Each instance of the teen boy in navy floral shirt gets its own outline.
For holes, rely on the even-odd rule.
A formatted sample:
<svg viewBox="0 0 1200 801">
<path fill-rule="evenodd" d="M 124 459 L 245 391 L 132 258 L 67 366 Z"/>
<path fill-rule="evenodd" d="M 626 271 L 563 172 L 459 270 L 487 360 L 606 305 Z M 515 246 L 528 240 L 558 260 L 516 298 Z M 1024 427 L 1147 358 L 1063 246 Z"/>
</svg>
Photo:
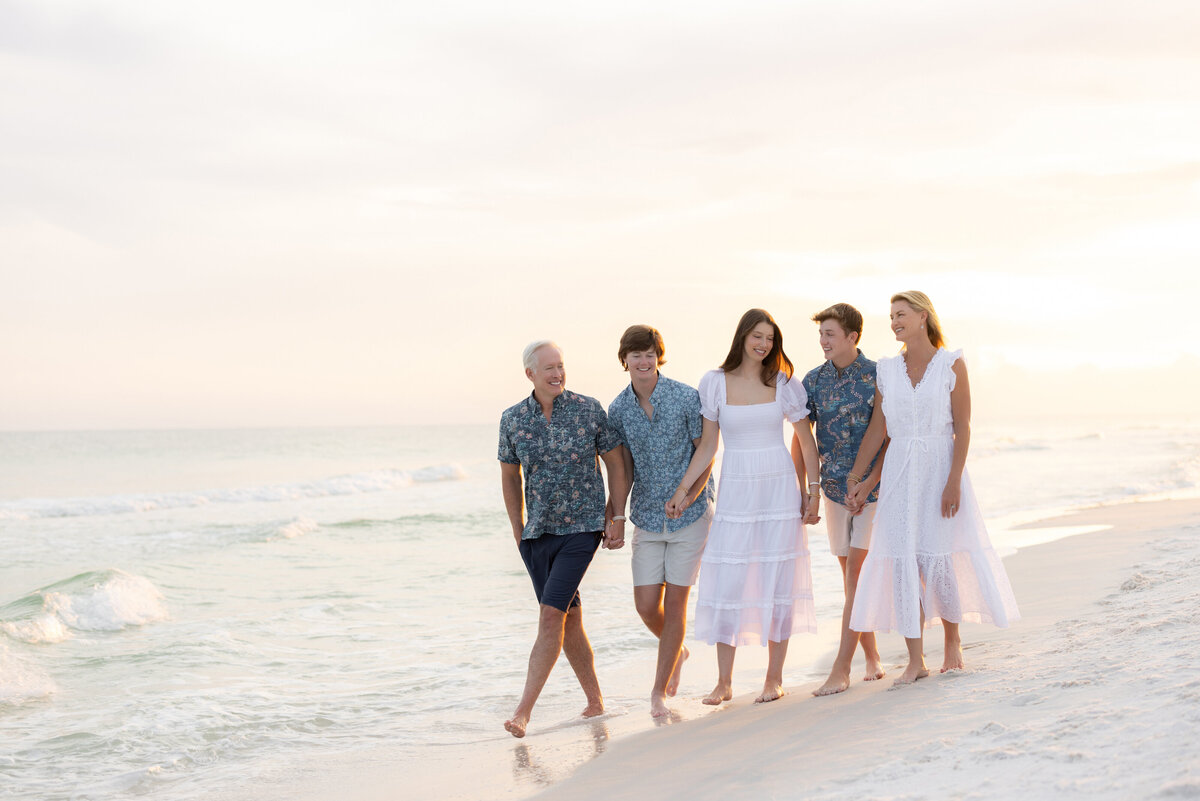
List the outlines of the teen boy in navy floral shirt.
<svg viewBox="0 0 1200 801">
<path fill-rule="evenodd" d="M 808 398 L 809 419 L 813 425 L 820 458 L 821 489 L 826 501 L 824 516 L 832 553 L 837 556 L 842 569 L 846 594 L 839 651 L 828 679 L 814 694 L 827 695 L 841 692 L 849 688 L 852 659 L 857 646 L 861 644 L 866 662 L 865 680 L 876 680 L 885 676 L 873 633 L 860 634 L 849 629 L 849 619 L 860 569 L 868 551 L 878 485 L 882 467 L 882 458 L 875 459 L 866 477 L 857 477 L 872 490 L 866 502 L 858 505 L 851 502 L 846 495 L 846 479 L 853 465 L 874 410 L 875 384 L 875 362 L 867 359 L 857 347 L 862 333 L 862 315 L 852 306 L 840 302 L 816 314 L 812 319 L 819 324 L 819 340 L 827 361 L 804 376 L 803 385 Z"/>
</svg>

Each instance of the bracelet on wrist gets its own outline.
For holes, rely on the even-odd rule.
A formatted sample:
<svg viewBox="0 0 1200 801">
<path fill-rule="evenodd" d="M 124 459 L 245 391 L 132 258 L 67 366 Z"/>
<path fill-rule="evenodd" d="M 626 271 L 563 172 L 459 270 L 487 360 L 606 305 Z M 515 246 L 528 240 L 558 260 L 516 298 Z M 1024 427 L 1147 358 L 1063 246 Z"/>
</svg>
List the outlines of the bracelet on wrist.
<svg viewBox="0 0 1200 801">
<path fill-rule="evenodd" d="M 619 521 L 623 522 L 627 520 L 626 516 L 622 515 L 617 516 L 613 516 L 611 519 L 612 522 L 616 522 Z"/>
</svg>

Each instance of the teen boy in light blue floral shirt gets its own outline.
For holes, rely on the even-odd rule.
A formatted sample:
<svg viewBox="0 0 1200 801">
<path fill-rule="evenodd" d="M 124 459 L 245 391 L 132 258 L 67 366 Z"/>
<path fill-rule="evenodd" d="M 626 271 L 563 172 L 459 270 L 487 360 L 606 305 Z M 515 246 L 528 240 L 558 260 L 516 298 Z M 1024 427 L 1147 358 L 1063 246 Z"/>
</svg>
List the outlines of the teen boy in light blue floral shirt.
<svg viewBox="0 0 1200 801">
<path fill-rule="evenodd" d="M 635 606 L 646 625 L 659 639 L 657 670 L 651 694 L 651 713 L 655 718 L 667 716 L 666 697 L 676 695 L 681 667 L 689 654 L 683 645 L 689 591 L 696 581 L 708 530 L 714 489 L 710 467 L 692 487 L 690 504 L 678 519 L 666 518 L 665 507 L 687 470 L 702 432 L 699 395 L 696 389 L 662 375 L 658 369 L 664 362 L 665 347 L 660 333 L 652 327 L 638 324 L 627 329 L 620 341 L 617 358 L 630 374 L 631 384 L 616 397 L 609 408 L 609 420 L 621 437 L 627 475 L 632 475 L 631 519 L 635 523 L 632 560 Z M 614 514 L 622 518 L 626 499 L 613 494 Z"/>
</svg>

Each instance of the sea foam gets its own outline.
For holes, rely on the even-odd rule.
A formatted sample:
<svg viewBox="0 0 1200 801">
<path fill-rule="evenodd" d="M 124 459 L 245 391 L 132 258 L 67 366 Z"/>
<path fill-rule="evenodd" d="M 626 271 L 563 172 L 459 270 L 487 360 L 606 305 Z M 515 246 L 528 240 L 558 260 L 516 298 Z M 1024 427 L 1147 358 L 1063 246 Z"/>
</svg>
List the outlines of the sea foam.
<svg viewBox="0 0 1200 801">
<path fill-rule="evenodd" d="M 50 678 L 34 666 L 16 654 L 12 653 L 4 642 L 0 641 L 0 707 L 7 705 L 16 705 L 52 694 L 57 688 Z"/>
<path fill-rule="evenodd" d="M 301 517 L 277 527 L 274 538 L 292 539 L 317 530 L 320 526 L 314 521 L 305 517 Z"/>
<path fill-rule="evenodd" d="M 468 476 L 457 462 L 412 470 L 384 469 L 336 476 L 314 481 L 241 488 L 150 494 L 133 494 L 72 498 L 30 498 L 0 503 L 0 520 L 27 520 L 31 519 L 124 514 L 229 503 L 275 502 L 314 498 L 371 493 L 400 489 L 414 484 L 462 480 Z"/>
<path fill-rule="evenodd" d="M 84 573 L 33 592 L 0 609 L 0 631 L 15 639 L 32 644 L 60 642 L 70 638 L 74 632 L 118 631 L 167 619 L 168 614 L 162 593 L 147 579 L 115 569 Z"/>
<path fill-rule="evenodd" d="M 63 641 L 71 637 L 70 631 L 56 614 L 47 613 L 28 620 L 6 621 L 0 622 L 0 631 L 15 639 L 32 644 L 54 643 Z"/>
</svg>

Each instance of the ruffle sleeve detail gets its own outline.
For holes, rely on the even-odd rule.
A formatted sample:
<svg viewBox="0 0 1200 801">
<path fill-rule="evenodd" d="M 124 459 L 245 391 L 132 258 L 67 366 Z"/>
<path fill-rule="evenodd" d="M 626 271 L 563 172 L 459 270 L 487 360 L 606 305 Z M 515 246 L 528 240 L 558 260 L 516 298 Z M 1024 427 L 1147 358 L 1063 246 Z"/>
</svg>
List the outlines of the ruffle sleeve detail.
<svg viewBox="0 0 1200 801">
<path fill-rule="evenodd" d="M 954 391 L 957 376 L 953 368 L 955 362 L 962 358 L 962 348 L 954 351 L 947 351 L 946 369 L 948 374 L 948 383 L 950 391 Z"/>
<path fill-rule="evenodd" d="M 882 357 L 878 359 L 876 366 L 876 387 L 881 394 L 886 394 L 890 383 L 890 374 L 892 370 L 893 357 Z"/>
</svg>

